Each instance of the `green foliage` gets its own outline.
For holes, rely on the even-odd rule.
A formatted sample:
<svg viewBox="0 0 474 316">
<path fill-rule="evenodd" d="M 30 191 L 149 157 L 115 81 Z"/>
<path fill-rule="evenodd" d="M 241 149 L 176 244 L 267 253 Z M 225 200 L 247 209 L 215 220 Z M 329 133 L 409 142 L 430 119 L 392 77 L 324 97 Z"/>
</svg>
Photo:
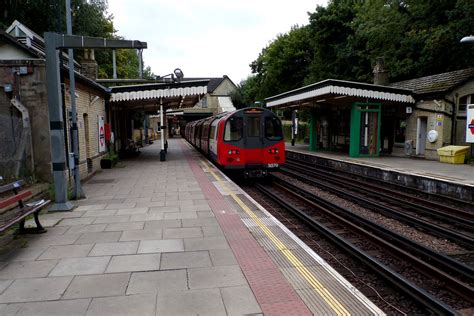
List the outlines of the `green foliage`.
<svg viewBox="0 0 474 316">
<path fill-rule="evenodd" d="M 474 59 L 474 45 L 459 44 L 461 38 L 474 33 L 474 24 L 471 19 L 474 14 L 474 2 L 470 0 L 437 0 L 433 1 L 411 0 L 330 0 L 326 7 L 318 6 L 315 11 L 309 14 L 309 25 L 301 27 L 293 27 L 288 33 L 279 35 L 267 47 L 263 48 L 257 59 L 250 64 L 253 75 L 242 85 L 240 94 L 256 101 L 309 84 L 329 78 L 367 82 L 372 82 L 372 71 L 376 58 L 380 56 L 384 57 L 391 76 L 391 82 L 471 67 Z"/>
<path fill-rule="evenodd" d="M 41 36 L 47 31 L 63 33 L 66 33 L 66 25 L 65 0 L 46 0 L 22 1 L 0 0 L 2 5 L 0 7 L 0 28 L 5 29 L 15 20 L 19 21 Z M 108 6 L 107 0 L 71 0 L 72 20 L 74 34 L 117 39 L 124 39 L 116 34 L 116 30 L 113 23 L 113 16 L 107 12 Z M 127 50 L 117 50 L 117 74 L 119 78 L 138 78 L 138 67 L 139 61 L 136 50 Z M 103 49 L 95 51 L 95 56 L 99 66 L 98 74 L 100 78 L 113 78 L 112 57 L 112 51 Z M 149 66 L 144 69 L 144 78 L 151 79 L 155 77 Z M 82 50 L 76 50 L 74 58 L 80 62 L 82 55 Z"/>
</svg>

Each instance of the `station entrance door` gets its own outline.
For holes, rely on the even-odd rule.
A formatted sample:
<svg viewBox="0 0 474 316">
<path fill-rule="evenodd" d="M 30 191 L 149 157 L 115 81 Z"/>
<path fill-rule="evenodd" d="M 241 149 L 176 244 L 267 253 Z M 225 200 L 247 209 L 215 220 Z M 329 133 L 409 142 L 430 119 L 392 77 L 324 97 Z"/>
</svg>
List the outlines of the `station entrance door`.
<svg viewBox="0 0 474 316">
<path fill-rule="evenodd" d="M 379 156 L 381 142 L 380 138 L 381 122 L 381 104 L 375 103 L 354 103 L 352 107 L 351 114 L 350 146 L 349 153 L 350 157 L 368 157 L 372 156 L 374 157 Z"/>
</svg>

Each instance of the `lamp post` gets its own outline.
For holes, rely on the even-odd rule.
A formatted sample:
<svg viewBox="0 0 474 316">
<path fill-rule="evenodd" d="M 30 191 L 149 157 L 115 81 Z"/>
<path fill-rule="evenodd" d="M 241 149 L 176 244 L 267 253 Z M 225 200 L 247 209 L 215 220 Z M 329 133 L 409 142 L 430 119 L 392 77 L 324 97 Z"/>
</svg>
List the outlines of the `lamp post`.
<svg viewBox="0 0 474 316">
<path fill-rule="evenodd" d="M 164 131 L 169 132 L 167 130 L 167 126 L 164 125 L 165 114 L 165 110 L 163 106 L 163 98 L 160 98 L 160 136 L 161 142 L 160 161 L 165 161 L 166 159 L 167 145 L 167 141 L 165 145 L 165 136 Z M 180 68 L 176 68 L 172 73 L 162 76 L 158 77 L 159 78 L 164 78 L 168 76 L 171 76 L 173 83 L 176 82 L 180 83 L 183 78 L 184 78 L 184 74 Z"/>
</svg>

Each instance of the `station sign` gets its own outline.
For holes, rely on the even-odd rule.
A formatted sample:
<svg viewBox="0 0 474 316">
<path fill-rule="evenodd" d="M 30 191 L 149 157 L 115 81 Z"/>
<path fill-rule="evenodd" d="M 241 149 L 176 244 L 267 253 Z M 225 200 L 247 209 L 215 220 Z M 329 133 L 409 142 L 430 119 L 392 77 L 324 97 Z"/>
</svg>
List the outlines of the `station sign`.
<svg viewBox="0 0 474 316">
<path fill-rule="evenodd" d="M 466 131 L 466 142 L 470 143 L 474 143 L 474 104 L 468 104 L 467 107 L 467 112 Z"/>
<path fill-rule="evenodd" d="M 98 148 L 99 153 L 101 153 L 106 151 L 105 134 L 105 123 L 104 116 L 98 116 Z"/>
</svg>

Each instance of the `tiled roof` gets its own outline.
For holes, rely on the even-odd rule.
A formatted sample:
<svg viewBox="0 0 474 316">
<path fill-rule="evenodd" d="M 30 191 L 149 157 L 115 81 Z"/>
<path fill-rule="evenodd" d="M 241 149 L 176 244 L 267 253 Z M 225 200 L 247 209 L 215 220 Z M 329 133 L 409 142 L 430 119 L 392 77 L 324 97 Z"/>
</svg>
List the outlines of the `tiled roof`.
<svg viewBox="0 0 474 316">
<path fill-rule="evenodd" d="M 428 94 L 446 92 L 452 89 L 466 81 L 470 79 L 474 79 L 474 67 L 450 72 L 448 72 L 414 79 L 391 83 L 390 86 L 400 88 L 410 89 L 419 95 L 424 94 Z"/>
<path fill-rule="evenodd" d="M 224 75 L 223 77 L 211 78 L 207 77 L 207 78 L 202 77 L 196 78 L 187 77 L 183 78 L 183 82 L 190 81 L 207 79 L 209 82 L 207 87 L 207 91 L 208 93 L 212 93 L 225 79 L 229 79 L 228 76 Z"/>
</svg>

